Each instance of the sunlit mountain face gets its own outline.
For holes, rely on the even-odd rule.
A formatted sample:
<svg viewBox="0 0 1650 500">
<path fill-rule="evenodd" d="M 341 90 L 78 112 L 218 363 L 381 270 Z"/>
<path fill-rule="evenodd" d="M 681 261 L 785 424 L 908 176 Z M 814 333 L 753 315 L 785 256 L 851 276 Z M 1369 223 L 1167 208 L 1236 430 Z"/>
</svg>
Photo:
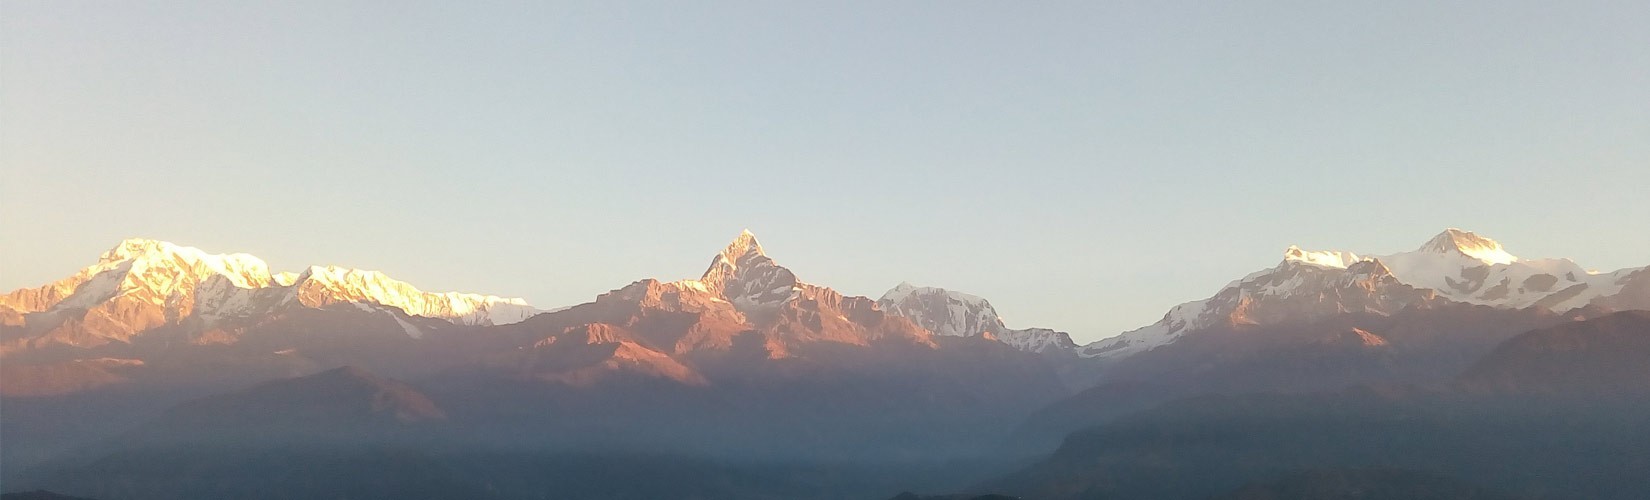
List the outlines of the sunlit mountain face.
<svg viewBox="0 0 1650 500">
<path fill-rule="evenodd" d="M 17 326 L 27 333 L 25 343 L 7 342 L 6 350 L 40 349 L 55 345 L 90 349 L 113 342 L 130 343 L 151 330 L 194 323 L 204 330 L 276 314 L 292 308 L 317 308 L 337 304 L 358 304 L 362 307 L 389 307 L 408 315 L 442 319 L 460 325 L 515 323 L 539 311 L 520 300 L 464 293 L 429 293 L 378 272 L 329 266 L 312 266 L 298 273 L 271 273 L 264 261 L 247 254 L 214 255 L 195 248 L 155 240 L 133 239 L 124 241 L 100 256 L 96 263 L 63 280 L 32 289 L 20 289 L 0 298 L 0 311 L 8 326 Z M 409 324 L 407 334 L 415 337 L 422 334 Z"/>
<path fill-rule="evenodd" d="M 0 296 L 0 384 L 5 484 L 97 498 L 288 498 L 346 492 L 363 498 L 890 498 L 903 491 L 1005 493 L 1032 498 L 1247 498 L 1287 491 L 1445 492 L 1443 498 L 1517 498 L 1522 492 L 1583 491 L 1588 498 L 1634 498 L 1645 490 L 1640 422 L 1650 419 L 1642 397 L 1650 270 L 1588 271 L 1570 260 L 1517 258 L 1492 238 L 1449 228 L 1410 252 L 1382 255 L 1288 248 L 1278 264 L 1233 280 L 1210 297 L 1173 307 L 1159 322 L 1082 346 L 1058 328 L 1010 326 L 988 299 L 960 291 L 901 282 L 877 299 L 846 295 L 783 266 L 746 230 L 715 254 L 697 279 L 633 281 L 574 305 L 540 304 L 476 293 L 428 292 L 377 272 L 328 265 L 275 273 L 259 258 L 140 239 L 123 241 L 68 278 Z M 1603 479 L 1586 485 L 1530 470 L 1584 466 Z M 633 489 L 611 479 L 629 473 L 659 483 Z M 1504 452 L 1453 452 L 1484 442 L 1505 443 Z M 1541 425 L 1561 430 L 1535 441 Z"/>
<path fill-rule="evenodd" d="M 1533 309 L 1562 313 L 1590 307 L 1609 309 L 1637 309 L 1650 307 L 1643 291 L 1650 286 L 1650 273 L 1642 266 L 1603 273 L 1588 270 L 1565 258 L 1521 259 L 1506 252 L 1500 243 L 1471 232 L 1451 228 L 1439 234 L 1414 251 L 1378 256 L 1342 251 L 1307 251 L 1291 245 L 1280 264 L 1233 281 L 1212 297 L 1176 306 L 1157 323 L 1083 348 L 1085 356 L 1127 356 L 1175 341 L 1187 332 L 1229 325 L 1260 325 L 1307 320 L 1353 312 L 1387 315 L 1408 308 L 1444 303 L 1479 305 L 1506 310 Z"/>
</svg>

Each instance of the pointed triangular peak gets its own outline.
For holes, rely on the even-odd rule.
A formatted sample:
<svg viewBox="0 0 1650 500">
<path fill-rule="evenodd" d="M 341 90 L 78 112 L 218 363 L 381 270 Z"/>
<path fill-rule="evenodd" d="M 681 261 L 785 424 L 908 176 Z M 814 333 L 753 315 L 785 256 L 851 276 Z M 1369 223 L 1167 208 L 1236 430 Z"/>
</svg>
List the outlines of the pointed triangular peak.
<svg viewBox="0 0 1650 500">
<path fill-rule="evenodd" d="M 749 263 L 762 258 L 766 258 L 765 253 L 755 235 L 747 228 L 731 241 L 713 260 L 709 267 L 701 277 L 701 281 L 711 281 L 713 277 L 725 276 L 734 272 L 744 263 Z"/>
<path fill-rule="evenodd" d="M 740 234 L 725 248 L 722 254 L 729 257 L 753 253 L 760 255 L 764 254 L 762 247 L 754 234 L 748 228 L 742 230 Z"/>
<path fill-rule="evenodd" d="M 1489 238 L 1478 235 L 1472 232 L 1453 228 L 1449 228 L 1431 239 L 1416 251 L 1427 253 L 1454 253 L 1463 255 L 1488 264 L 1508 264 L 1516 262 L 1520 259 L 1510 254 L 1504 250 L 1501 244 Z"/>
<path fill-rule="evenodd" d="M 769 302 L 773 299 L 788 296 L 798 282 L 789 270 L 777 265 L 773 260 L 765 255 L 759 242 L 749 230 L 744 230 L 721 252 L 714 257 L 709 267 L 698 281 L 706 290 L 741 305 L 757 302 Z"/>
</svg>

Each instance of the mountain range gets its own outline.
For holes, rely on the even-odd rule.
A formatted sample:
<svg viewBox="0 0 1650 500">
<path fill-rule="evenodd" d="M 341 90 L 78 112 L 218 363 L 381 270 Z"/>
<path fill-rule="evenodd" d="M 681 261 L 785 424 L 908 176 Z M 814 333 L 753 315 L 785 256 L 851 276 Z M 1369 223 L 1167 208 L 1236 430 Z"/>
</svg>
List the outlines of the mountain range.
<svg viewBox="0 0 1650 500">
<path fill-rule="evenodd" d="M 113 342 L 131 343 L 135 337 L 158 328 L 187 324 L 203 332 L 278 313 L 290 307 L 319 307 L 334 304 L 356 304 L 393 307 L 409 315 L 437 318 L 468 325 L 502 324 L 520 321 L 540 311 L 527 305 L 524 301 L 477 294 L 425 292 L 377 272 L 331 266 L 311 266 L 300 273 L 271 273 L 265 261 L 246 254 L 213 255 L 196 248 L 147 239 L 128 239 L 101 255 L 97 262 L 64 279 L 32 289 L 20 289 L 0 297 L 0 323 L 21 330 L 0 347 L 0 353 L 58 345 L 88 349 Z M 419 336 L 418 330 L 408 327 L 408 335 Z"/>
<path fill-rule="evenodd" d="M 1441 232 L 1414 251 L 1378 256 L 1363 256 L 1347 251 L 1307 251 L 1291 245 L 1285 252 L 1281 263 L 1231 282 L 1211 297 L 1175 306 L 1158 322 L 1082 348 L 1083 355 L 1110 357 L 1126 356 L 1166 344 L 1198 330 L 1235 325 L 1263 325 L 1312 319 L 1352 312 L 1390 314 L 1406 308 L 1445 303 L 1481 305 L 1502 309 L 1532 308 L 1561 313 L 1587 307 L 1615 310 L 1650 309 L 1650 274 L 1644 266 L 1605 273 L 1590 272 L 1568 259 L 1521 259 L 1506 252 L 1500 243 L 1467 231 L 1452 228 Z"/>
<path fill-rule="evenodd" d="M 985 336 L 1027 351 L 1050 354 L 1071 351 L 1083 357 L 1123 357 L 1169 343 L 1189 332 L 1221 326 L 1297 321 L 1359 310 L 1383 314 L 1422 304 L 1453 302 L 1509 309 L 1537 308 L 1560 313 L 1586 307 L 1617 310 L 1650 308 L 1650 274 L 1643 266 L 1604 273 L 1588 271 L 1569 259 L 1523 259 L 1512 256 L 1495 240 L 1453 228 L 1436 235 L 1415 251 L 1367 257 L 1344 251 L 1307 251 L 1291 245 L 1279 264 L 1233 281 L 1209 298 L 1175 306 L 1157 323 L 1078 347 L 1067 333 L 1045 328 L 1009 329 L 988 300 L 966 293 L 900 283 L 869 305 L 848 296 L 848 310 L 874 308 L 908 319 L 935 336 Z M 312 266 L 300 272 L 271 273 L 265 261 L 246 254 L 213 255 L 195 248 L 146 239 L 130 239 L 102 254 L 97 262 L 62 280 L 0 296 L 0 322 L 11 329 L 0 353 L 58 345 L 88 348 L 112 342 L 130 342 L 143 332 L 181 324 L 203 332 L 225 333 L 246 322 L 294 307 L 314 308 L 337 304 L 396 309 L 407 315 L 441 319 L 460 325 L 500 325 L 520 322 L 542 311 L 521 300 L 480 294 L 425 292 L 378 272 L 334 266 Z M 661 290 L 728 301 L 735 312 L 761 324 L 776 322 L 783 305 L 843 300 L 827 288 L 798 281 L 795 275 L 766 256 L 753 234 L 745 230 L 719 254 L 699 279 L 660 283 Z M 825 316 L 819 333 L 855 342 L 839 331 L 847 325 Z M 410 324 L 403 327 L 410 337 L 424 334 Z"/>
<path fill-rule="evenodd" d="M 1180 430 L 1153 427 L 1189 415 L 1242 415 L 1228 404 L 1195 403 L 1213 395 L 1233 398 L 1254 415 L 1276 416 L 1273 409 L 1347 400 L 1348 387 L 1412 387 L 1399 392 L 1484 401 L 1582 394 L 1589 398 L 1621 397 L 1642 384 L 1643 310 L 1650 310 L 1650 269 L 1590 272 L 1568 259 L 1520 259 L 1489 238 L 1450 228 L 1410 252 L 1382 255 L 1287 248 L 1280 263 L 1235 280 L 1205 299 L 1174 306 L 1156 323 L 1082 346 L 1057 329 L 1008 325 L 988 299 L 963 292 L 902 282 L 874 300 L 801 279 L 766 253 L 754 235 L 745 230 L 714 255 L 697 279 L 642 279 L 599 294 L 586 303 L 548 309 L 493 295 L 425 291 L 377 272 L 327 265 L 276 274 L 250 254 L 219 255 L 156 240 L 125 240 L 67 279 L 0 296 L 0 428 L 7 479 L 59 487 L 92 480 L 80 463 L 144 464 L 156 453 L 207 463 L 265 463 L 247 450 L 329 454 L 342 445 L 420 450 L 412 459 L 395 451 L 387 460 L 440 469 L 466 496 L 487 488 L 469 483 L 479 460 L 511 470 L 526 463 L 564 463 L 591 452 L 677 454 L 727 477 L 765 477 L 746 468 L 768 463 L 861 464 L 868 469 L 788 482 L 789 491 L 876 493 L 868 487 L 951 489 L 974 486 L 1055 498 L 1085 496 L 1041 484 L 1114 484 L 1061 457 L 1115 463 L 1140 459 L 1112 448 L 1096 455 L 1091 443 L 1114 443 L 1116 427 L 1170 437 Z M 1252 482 L 1251 493 L 1294 467 L 1282 462 L 1223 478 L 1220 489 L 1161 490 L 1118 479 L 1113 493 L 1213 496 Z M 1411 476 L 1356 470 L 1287 477 L 1376 479 Z M 741 483 L 738 496 L 776 495 L 770 491 Z M 153 496 L 157 498 L 179 485 L 155 478 Z M 1153 441 L 1141 453 L 1173 448 Z M 205 454 L 178 450 L 211 443 Z M 69 490 L 101 496 L 114 489 Z"/>
</svg>

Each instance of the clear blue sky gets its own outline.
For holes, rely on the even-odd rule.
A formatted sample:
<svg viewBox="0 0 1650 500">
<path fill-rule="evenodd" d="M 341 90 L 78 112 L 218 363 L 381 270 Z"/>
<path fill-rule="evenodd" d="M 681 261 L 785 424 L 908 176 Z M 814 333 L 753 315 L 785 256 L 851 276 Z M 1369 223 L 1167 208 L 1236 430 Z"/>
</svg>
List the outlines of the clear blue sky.
<svg viewBox="0 0 1650 500">
<path fill-rule="evenodd" d="M 254 253 L 282 271 L 322 263 L 377 269 L 429 290 L 462 290 L 523 297 L 544 308 L 576 303 L 639 278 L 693 278 L 742 227 L 755 231 L 773 256 L 806 280 L 873 297 L 903 280 L 973 292 L 991 299 L 1013 326 L 1054 326 L 1089 341 L 1154 321 L 1175 303 L 1206 297 L 1232 278 L 1276 263 L 1287 244 L 1380 253 L 1412 249 L 1448 225 L 1479 231 L 1524 257 L 1565 256 L 1601 270 L 1650 264 L 1650 4 L 1643 2 L 845 2 L 435 3 L 401 2 L 82 2 L 5 0 L 0 11 L 0 286 L 8 290 L 65 277 L 126 236 L 153 237 L 214 251 Z"/>
</svg>

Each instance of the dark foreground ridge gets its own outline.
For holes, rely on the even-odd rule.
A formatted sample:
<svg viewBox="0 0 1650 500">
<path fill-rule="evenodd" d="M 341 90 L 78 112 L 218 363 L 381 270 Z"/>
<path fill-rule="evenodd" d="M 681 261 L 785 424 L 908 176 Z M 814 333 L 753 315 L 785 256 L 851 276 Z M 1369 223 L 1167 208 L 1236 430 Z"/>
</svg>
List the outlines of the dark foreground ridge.
<svg viewBox="0 0 1650 500">
<path fill-rule="evenodd" d="M 4 493 L 0 495 L 0 500 L 95 500 L 89 498 L 64 495 L 45 490 L 33 490 L 35 491 Z"/>
</svg>

